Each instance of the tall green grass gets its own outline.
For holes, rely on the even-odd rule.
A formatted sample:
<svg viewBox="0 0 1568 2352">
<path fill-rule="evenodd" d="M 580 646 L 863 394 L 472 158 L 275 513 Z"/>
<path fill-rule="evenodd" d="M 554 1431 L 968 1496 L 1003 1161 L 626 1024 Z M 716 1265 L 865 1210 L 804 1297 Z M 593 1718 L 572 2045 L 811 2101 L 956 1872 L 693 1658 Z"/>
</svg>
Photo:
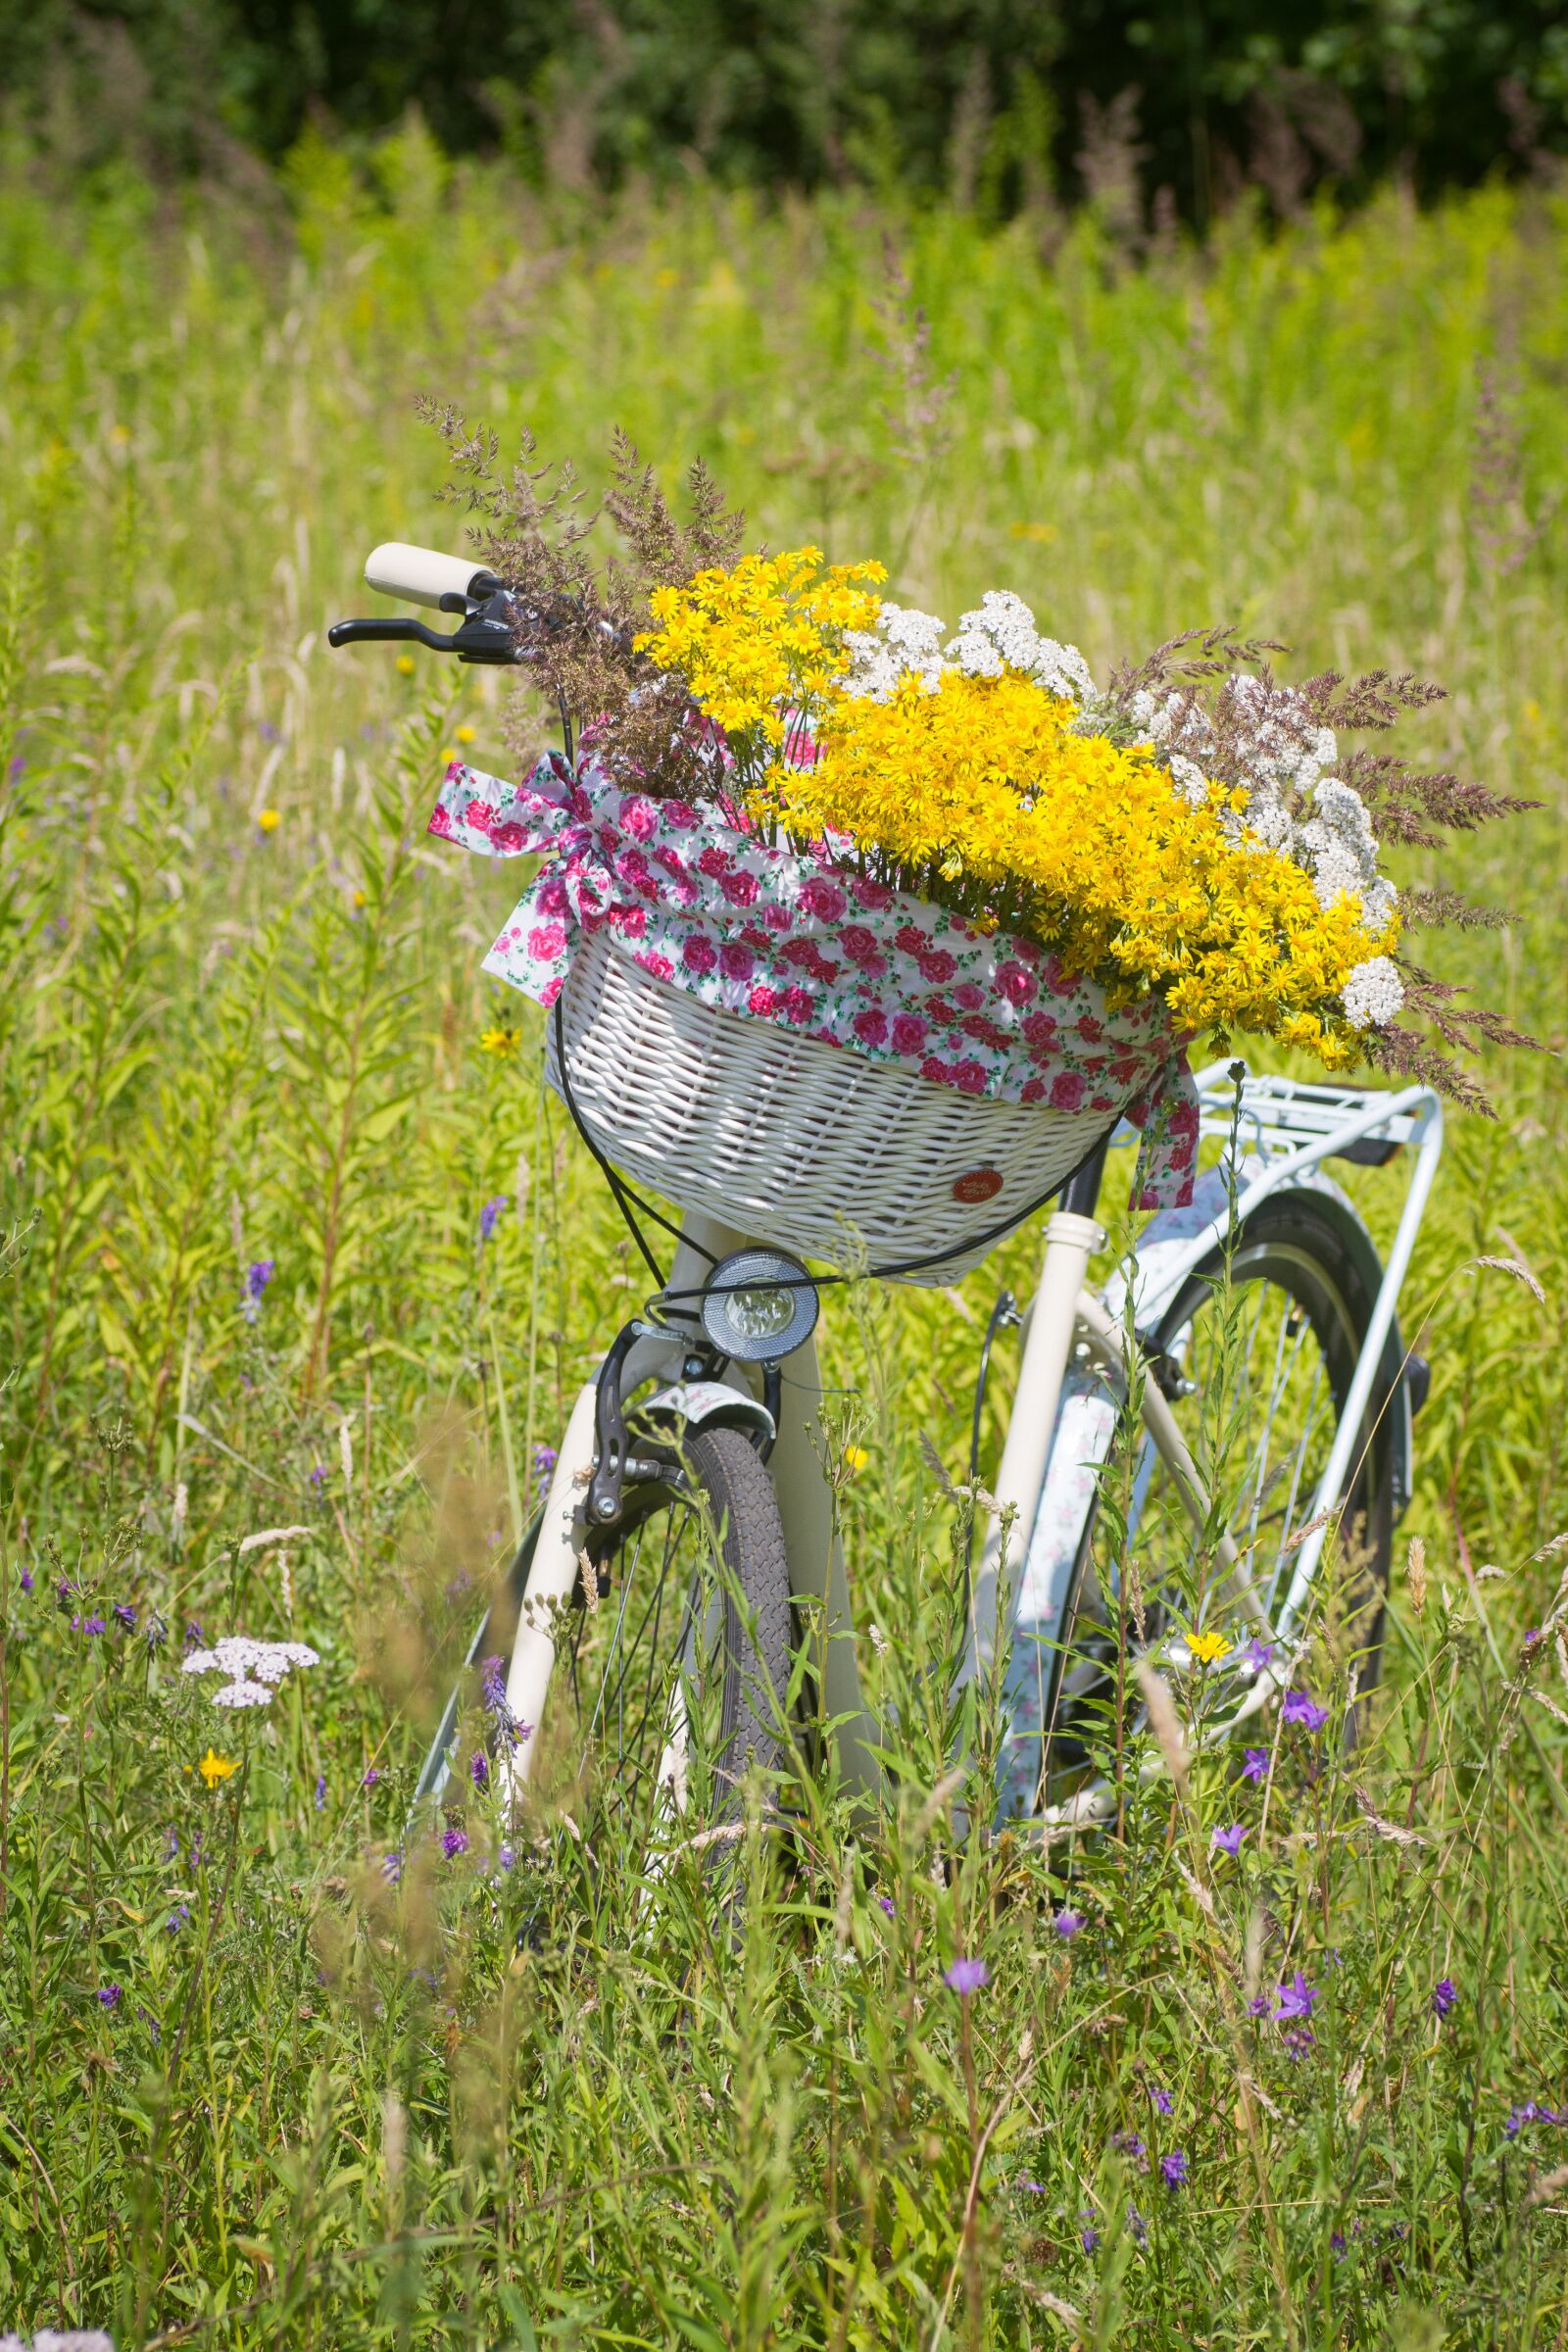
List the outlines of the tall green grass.
<svg viewBox="0 0 1568 2352">
<path fill-rule="evenodd" d="M 317 142 L 248 210 L 112 178 L 64 196 L 15 154 L 0 188 L 0 653 L 5 1517 L 0 1522 L 0 2320 L 111 2325 L 123 2344 L 1551 2344 L 1568 2328 L 1558 2125 L 1512 2109 L 1567 2106 L 1561 1679 L 1547 1620 L 1567 1528 L 1565 1084 L 1547 1054 L 1488 1071 L 1498 1119 L 1457 1121 L 1406 1300 L 1434 1371 L 1409 1527 L 1425 1543 L 1425 1596 L 1396 1592 L 1388 1689 L 1369 1752 L 1288 1735 L 1265 1791 L 1206 1764 L 1136 1806 L 1126 1839 L 1053 1857 L 953 1837 L 940 1784 L 956 1573 L 950 1510 L 925 1452 L 961 1474 L 978 1335 L 997 1280 L 1028 1281 L 1027 1238 L 950 1297 L 867 1297 L 829 1333 L 845 1426 L 870 1456 L 841 1492 L 869 1686 L 902 1729 L 902 1795 L 871 1822 L 815 1788 L 788 1854 L 759 1823 L 744 1843 L 744 1928 L 724 1933 L 697 1864 L 651 1904 L 631 1860 L 598 1869 L 560 1826 L 503 1869 L 487 1799 L 469 1799 L 466 1855 L 403 1840 L 420 1741 L 594 1347 L 642 1295 L 636 1263 L 538 1074 L 539 1021 L 477 975 L 513 884 L 422 838 L 442 751 L 468 727 L 478 761 L 507 762 L 496 680 L 324 648 L 378 539 L 455 540 L 416 391 L 595 461 L 618 421 L 668 477 L 701 450 L 768 539 L 886 558 L 894 594 L 954 613 L 988 584 L 1014 585 L 1097 665 L 1200 619 L 1268 628 L 1311 667 L 1384 660 L 1445 680 L 1427 746 L 1544 808 L 1466 846 L 1447 879 L 1509 909 L 1505 931 L 1435 942 L 1432 960 L 1550 1042 L 1568 1035 L 1563 781 L 1568 211 L 1492 191 L 1422 217 L 1396 199 L 1268 241 L 1243 223 L 1131 272 L 1086 221 L 1051 256 L 960 218 L 717 200 L 552 211 L 406 134 L 365 179 Z M 194 1768 L 224 1727 L 174 1670 L 185 1623 L 308 1639 L 321 1651 L 210 1790 Z M 950 400 L 932 424 L 883 266 L 892 231 Z M 1247 2008 L 1300 1967 L 1319 1991 L 1310 2047 Z M 983 1953 L 992 1983 L 962 2006 L 941 1976 L 956 1952 Z M 1357 1185 L 1375 1226 L 1393 1214 L 1393 1172 Z M 1211 1829 L 1249 1825 L 1239 1865 L 1215 1857 Z M 481 1048 L 503 1015 L 519 1028 L 514 1057 Z"/>
</svg>

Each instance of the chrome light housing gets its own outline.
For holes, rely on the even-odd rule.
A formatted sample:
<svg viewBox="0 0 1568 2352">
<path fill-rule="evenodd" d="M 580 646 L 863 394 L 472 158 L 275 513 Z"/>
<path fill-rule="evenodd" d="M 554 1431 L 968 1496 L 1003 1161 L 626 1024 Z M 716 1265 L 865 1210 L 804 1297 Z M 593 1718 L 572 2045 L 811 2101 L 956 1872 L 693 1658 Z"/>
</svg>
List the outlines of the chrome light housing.
<svg viewBox="0 0 1568 2352">
<path fill-rule="evenodd" d="M 714 1269 L 702 1300 L 701 1319 L 705 1334 L 713 1348 L 730 1360 L 757 1362 L 781 1358 L 803 1346 L 816 1328 L 820 1302 L 814 1283 L 798 1261 L 780 1251 L 749 1248 L 722 1260 Z"/>
</svg>

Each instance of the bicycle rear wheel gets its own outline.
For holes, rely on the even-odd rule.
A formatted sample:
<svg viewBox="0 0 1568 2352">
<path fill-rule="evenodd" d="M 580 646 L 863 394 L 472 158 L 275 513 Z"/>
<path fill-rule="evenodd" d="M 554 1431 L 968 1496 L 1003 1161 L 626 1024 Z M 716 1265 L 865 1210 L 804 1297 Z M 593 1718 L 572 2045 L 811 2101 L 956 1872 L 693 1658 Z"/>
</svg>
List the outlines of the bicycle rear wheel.
<svg viewBox="0 0 1568 2352">
<path fill-rule="evenodd" d="M 1247 1220 L 1230 1254 L 1217 1248 L 1173 1299 L 1151 1340 L 1151 1373 L 1170 1397 L 1203 1484 L 1238 1548 L 1271 1626 L 1277 1621 L 1363 1346 L 1374 1302 L 1365 1272 L 1332 1214 L 1298 1195 L 1266 1201 Z M 1253 1628 L 1241 1620 L 1234 1579 L 1196 1531 L 1174 1477 L 1143 1431 L 1119 1431 L 1069 1583 L 1043 1761 L 1043 1794 L 1056 1802 L 1096 1767 L 1119 1707 L 1138 1712 L 1129 1659 L 1178 1628 L 1205 1623 L 1240 1642 Z M 1338 1523 L 1318 1570 L 1325 1595 L 1321 1622 L 1335 1656 L 1355 1666 L 1357 1697 L 1347 1735 L 1356 1738 L 1381 1668 L 1384 1611 L 1394 1529 L 1391 1390 L 1380 1376 L 1355 1438 L 1346 1491 L 1333 1500 Z"/>
<path fill-rule="evenodd" d="M 573 1602 L 556 1633 L 557 1657 L 527 1783 L 532 1800 L 545 1809 L 566 1807 L 590 1843 L 606 1837 L 648 1848 L 679 1823 L 683 1835 L 735 1820 L 747 1769 L 777 1770 L 789 1668 L 789 1576 L 777 1504 L 763 1463 L 742 1431 L 720 1428 L 686 1432 L 676 1446 L 638 1442 L 638 1453 L 662 1455 L 668 1475 L 629 1490 L 623 1519 L 613 1530 L 589 1536 Z"/>
</svg>

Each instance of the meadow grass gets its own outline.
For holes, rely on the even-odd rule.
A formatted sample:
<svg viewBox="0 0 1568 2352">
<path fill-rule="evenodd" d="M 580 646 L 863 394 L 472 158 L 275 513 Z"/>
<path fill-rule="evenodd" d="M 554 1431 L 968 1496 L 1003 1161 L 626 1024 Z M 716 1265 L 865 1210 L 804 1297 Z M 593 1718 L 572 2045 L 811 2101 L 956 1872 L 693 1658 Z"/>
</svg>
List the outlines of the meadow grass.
<svg viewBox="0 0 1568 2352">
<path fill-rule="evenodd" d="M 1172 244 L 1130 263 L 1086 218 L 1051 255 L 952 213 L 886 220 L 851 202 L 544 205 L 407 130 L 363 173 L 312 139 L 272 189 L 188 200 L 118 175 L 70 192 L 18 151 L 0 180 L 0 777 L 4 1520 L 0 1520 L 0 2322 L 109 2327 L 123 2345 L 1510 2345 L 1566 2341 L 1568 1648 L 1548 1634 L 1568 1554 L 1566 1087 L 1546 1054 L 1485 1071 L 1499 1116 L 1458 1119 L 1410 1280 L 1404 1325 L 1434 1365 L 1409 1520 L 1425 1563 L 1396 1589 L 1372 1739 L 1350 1758 L 1334 1738 L 1348 1687 L 1321 1655 L 1326 1733 L 1287 1732 L 1259 1787 L 1207 1760 L 1134 1804 L 1123 1837 L 1054 1854 L 957 1834 L 942 1800 L 959 1577 L 953 1511 L 928 1456 L 962 1476 L 978 1337 L 998 1282 L 1026 1283 L 1036 1244 L 1021 1238 L 952 1295 L 867 1294 L 829 1319 L 841 1432 L 867 1459 L 838 1482 L 869 1690 L 898 1732 L 898 1795 L 868 1819 L 825 1777 L 803 1789 L 787 1848 L 753 1814 L 733 1933 L 697 1859 L 650 1897 L 635 1856 L 589 1856 L 560 1822 L 504 1865 L 492 1801 L 463 1785 L 464 1853 L 405 1832 L 422 1743 L 580 1376 L 643 1290 L 618 1223 L 539 1075 L 540 1021 L 477 971 L 515 884 L 422 837 L 445 748 L 504 765 L 498 680 L 324 647 L 384 537 L 457 544 L 417 391 L 596 464 L 619 422 L 669 480 L 700 450 L 768 540 L 885 557 L 896 596 L 953 614 L 987 585 L 1014 585 L 1094 665 L 1214 618 L 1281 635 L 1300 666 L 1408 665 L 1453 690 L 1417 730 L 1430 750 L 1544 807 L 1466 845 L 1440 876 L 1508 909 L 1506 929 L 1436 941 L 1431 960 L 1555 1046 L 1568 1034 L 1563 782 L 1568 207 L 1488 190 L 1423 217 L 1396 197 L 1268 239 L 1238 218 L 1203 255 Z M 175 1667 L 188 1622 L 315 1644 L 266 1720 L 227 1726 Z M 1316 1991 L 1309 2039 L 1248 2007 L 1300 1971 Z M 924 364 L 884 273 L 889 232 L 930 320 Z M 942 1983 L 956 1955 L 984 1957 L 990 1983 L 962 1999 Z M 1394 1177 L 1366 1174 L 1356 1195 L 1386 1231 Z"/>
</svg>

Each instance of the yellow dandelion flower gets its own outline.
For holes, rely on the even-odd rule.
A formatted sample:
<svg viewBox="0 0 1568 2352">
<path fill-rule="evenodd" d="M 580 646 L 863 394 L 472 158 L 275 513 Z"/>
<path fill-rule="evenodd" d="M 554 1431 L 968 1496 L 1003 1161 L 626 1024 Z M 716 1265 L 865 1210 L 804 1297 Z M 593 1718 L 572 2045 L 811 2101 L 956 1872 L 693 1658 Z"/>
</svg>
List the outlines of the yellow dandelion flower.
<svg viewBox="0 0 1568 2352">
<path fill-rule="evenodd" d="M 396 668 L 400 674 L 407 677 L 414 674 L 416 664 L 412 656 L 402 655 L 397 658 Z"/>
<path fill-rule="evenodd" d="M 208 1751 L 195 1768 L 201 1775 L 210 1790 L 221 1782 L 231 1777 L 239 1768 L 238 1760 L 219 1756 L 210 1744 Z"/>
<path fill-rule="evenodd" d="M 1233 1645 L 1228 1639 L 1216 1631 L 1210 1630 L 1188 1634 L 1186 1643 L 1190 1656 L 1197 1662 L 1202 1664 L 1215 1663 L 1231 1653 Z"/>
<path fill-rule="evenodd" d="M 471 724 L 466 722 L 459 725 L 455 731 L 458 744 L 462 746 L 469 745 L 475 740 L 476 730 Z"/>
<path fill-rule="evenodd" d="M 280 812 L 273 808 L 266 808 L 259 812 L 256 820 L 259 831 L 265 835 L 270 835 L 276 830 L 281 821 Z"/>
<path fill-rule="evenodd" d="M 509 1058 L 517 1052 L 520 1044 L 520 1038 L 517 1029 L 503 1024 L 488 1028 L 481 1033 L 478 1043 L 481 1051 L 498 1058 Z"/>
</svg>

